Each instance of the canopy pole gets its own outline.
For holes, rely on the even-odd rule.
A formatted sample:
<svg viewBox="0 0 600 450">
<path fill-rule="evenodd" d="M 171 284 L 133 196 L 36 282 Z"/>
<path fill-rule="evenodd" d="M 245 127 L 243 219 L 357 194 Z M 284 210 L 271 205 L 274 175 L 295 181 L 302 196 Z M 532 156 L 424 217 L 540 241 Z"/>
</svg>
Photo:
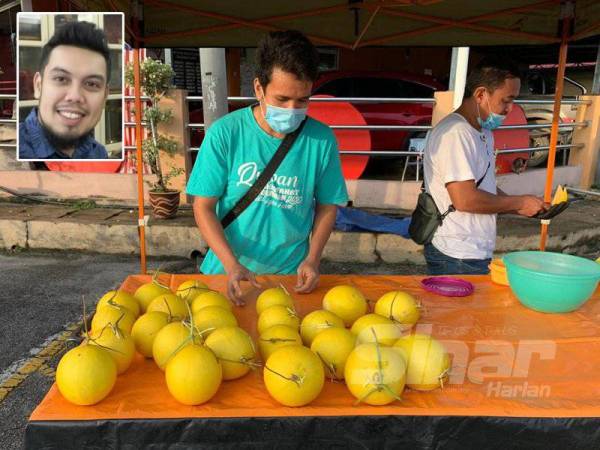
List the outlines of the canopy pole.
<svg viewBox="0 0 600 450">
<path fill-rule="evenodd" d="M 570 29 L 570 22 L 572 18 L 573 10 L 572 12 L 573 4 L 570 2 L 561 5 L 562 27 L 562 32 L 559 56 L 559 61 L 557 75 L 553 114 L 552 125 L 550 139 L 550 147 L 548 156 L 546 181 L 544 193 L 544 201 L 549 204 L 551 200 L 555 164 L 556 150 L 558 139 L 558 129 L 563 92 L 565 71 L 567 56 L 568 41 Z M 542 221 L 541 227 L 540 246 L 540 250 L 545 251 L 548 233 L 549 221 Z"/>
<path fill-rule="evenodd" d="M 136 165 L 137 177 L 138 199 L 138 225 L 140 244 L 140 264 L 141 266 L 140 273 L 145 275 L 147 271 L 146 262 L 146 254 L 145 231 L 146 222 L 145 218 L 144 205 L 143 167 L 142 138 L 141 113 L 142 107 L 141 103 L 140 74 L 139 49 L 137 43 L 133 50 L 134 68 L 134 85 L 135 107 L 136 154 Z"/>
</svg>

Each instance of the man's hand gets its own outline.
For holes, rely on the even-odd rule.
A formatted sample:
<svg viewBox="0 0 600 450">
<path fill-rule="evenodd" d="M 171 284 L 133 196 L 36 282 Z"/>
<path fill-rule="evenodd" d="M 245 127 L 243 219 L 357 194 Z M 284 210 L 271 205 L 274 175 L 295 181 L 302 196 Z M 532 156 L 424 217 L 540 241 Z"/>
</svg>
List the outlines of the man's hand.
<svg viewBox="0 0 600 450">
<path fill-rule="evenodd" d="M 253 287 L 262 288 L 255 278 L 255 274 L 239 263 L 229 270 L 227 270 L 227 291 L 229 299 L 237 306 L 243 306 L 245 303 L 242 298 L 243 293 L 240 284 L 241 281 L 249 281 Z"/>
<path fill-rule="evenodd" d="M 297 270 L 298 276 L 297 283 L 294 288 L 295 292 L 303 294 L 312 292 L 318 284 L 319 280 L 319 264 L 308 260 L 304 260 L 300 265 Z"/>
<path fill-rule="evenodd" d="M 534 216 L 540 212 L 548 210 L 549 205 L 545 203 L 543 199 L 530 195 L 525 195 L 521 196 L 520 195 L 521 203 L 517 209 L 516 213 L 523 216 L 530 217 Z"/>
</svg>

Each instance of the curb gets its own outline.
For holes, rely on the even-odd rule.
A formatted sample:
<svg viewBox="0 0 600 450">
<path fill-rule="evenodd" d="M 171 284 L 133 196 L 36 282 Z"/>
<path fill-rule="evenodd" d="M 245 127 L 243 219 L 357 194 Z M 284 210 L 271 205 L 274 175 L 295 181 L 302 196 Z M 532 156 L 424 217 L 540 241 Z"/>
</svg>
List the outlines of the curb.
<svg viewBox="0 0 600 450">
<path fill-rule="evenodd" d="M 46 250 L 69 250 L 111 254 L 139 254 L 138 231 L 136 224 L 123 223 L 117 224 L 87 223 L 46 220 L 24 220 L 0 219 L 0 247 L 8 251 L 20 248 Z M 324 250 L 323 258 L 332 262 L 391 263 L 405 263 L 424 264 L 423 247 L 410 240 L 396 235 L 361 232 L 357 233 L 334 231 Z M 198 252 L 204 254 L 207 249 L 206 244 L 196 227 L 152 224 L 146 228 L 147 256 L 190 257 Z M 576 252 L 578 247 L 584 246 L 591 241 L 600 239 L 600 227 L 575 230 L 562 234 L 551 234 L 547 246 L 550 250 L 559 251 Z M 513 251 L 538 249 L 539 237 L 536 233 L 521 236 L 507 235 L 497 237 L 496 253 L 501 254 Z"/>
</svg>

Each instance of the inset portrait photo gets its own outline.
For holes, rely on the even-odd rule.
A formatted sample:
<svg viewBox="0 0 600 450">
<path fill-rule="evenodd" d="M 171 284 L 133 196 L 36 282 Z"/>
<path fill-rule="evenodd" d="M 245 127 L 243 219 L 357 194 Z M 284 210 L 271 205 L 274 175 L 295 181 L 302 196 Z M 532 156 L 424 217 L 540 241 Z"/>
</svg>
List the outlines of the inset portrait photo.
<svg viewBox="0 0 600 450">
<path fill-rule="evenodd" d="M 17 159 L 23 161 L 122 160 L 124 155 L 123 146 L 123 99 L 124 18 L 122 13 L 34 13 L 26 12 L 17 14 L 17 44 L 18 48 L 17 69 L 17 109 L 19 128 L 17 144 Z"/>
</svg>

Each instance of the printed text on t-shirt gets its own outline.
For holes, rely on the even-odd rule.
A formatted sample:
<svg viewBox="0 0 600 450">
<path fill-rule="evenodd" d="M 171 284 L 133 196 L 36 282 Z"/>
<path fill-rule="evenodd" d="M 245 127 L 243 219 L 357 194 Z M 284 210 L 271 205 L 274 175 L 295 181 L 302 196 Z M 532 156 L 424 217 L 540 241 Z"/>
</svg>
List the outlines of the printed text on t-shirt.
<svg viewBox="0 0 600 450">
<path fill-rule="evenodd" d="M 298 176 L 294 176 L 278 175 L 276 172 L 264 188 L 255 201 L 260 202 L 280 208 L 285 209 L 290 209 L 302 203 L 303 198 L 298 188 L 299 180 Z M 238 179 L 236 186 L 244 185 L 250 188 L 262 173 L 258 170 L 258 166 L 256 162 L 247 162 L 240 165 L 237 171 Z"/>
</svg>

